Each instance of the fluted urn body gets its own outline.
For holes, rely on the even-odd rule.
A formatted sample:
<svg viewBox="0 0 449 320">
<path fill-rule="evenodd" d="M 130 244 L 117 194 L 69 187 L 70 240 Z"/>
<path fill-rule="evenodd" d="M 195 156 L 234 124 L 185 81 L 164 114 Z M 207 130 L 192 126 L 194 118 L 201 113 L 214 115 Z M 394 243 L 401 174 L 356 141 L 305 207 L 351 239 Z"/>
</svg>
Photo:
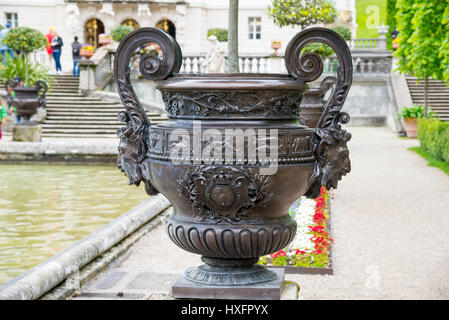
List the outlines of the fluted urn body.
<svg viewBox="0 0 449 320">
<path fill-rule="evenodd" d="M 298 34 L 287 47 L 286 60 L 289 75 L 267 74 L 178 74 L 182 59 L 180 48 L 174 39 L 158 29 L 142 28 L 128 35 L 119 46 L 115 62 L 115 72 L 119 91 L 126 110 L 120 113 L 118 118 L 127 124 L 118 131 L 120 138 L 118 165 L 129 178 L 130 183 L 138 184 L 143 181 L 149 194 L 163 193 L 173 205 L 174 213 L 165 226 L 172 241 L 182 249 L 201 255 L 205 265 L 187 271 L 184 277 L 193 282 L 226 286 L 251 284 L 274 280 L 276 274 L 256 264 L 260 256 L 275 252 L 287 246 L 293 240 L 297 226 L 288 213 L 289 207 L 299 197 L 305 194 L 311 197 L 317 196 L 322 185 L 335 188 L 339 179 L 351 169 L 346 144 L 351 135 L 341 128 L 338 122 L 347 122 L 350 118 L 340 111 L 352 80 L 352 67 L 350 54 L 345 42 L 334 32 L 321 28 L 308 29 Z M 304 94 L 308 89 L 306 82 L 316 80 L 322 72 L 322 60 L 315 54 L 300 55 L 302 48 L 311 41 L 323 42 L 333 47 L 340 61 L 339 78 L 335 89 L 315 129 L 299 124 L 300 105 Z M 146 54 L 140 57 L 139 67 L 143 77 L 159 81 L 158 88 L 162 93 L 169 121 L 156 125 L 151 125 L 140 105 L 129 80 L 129 62 L 136 49 L 149 43 L 156 44 L 162 55 Z"/>
</svg>

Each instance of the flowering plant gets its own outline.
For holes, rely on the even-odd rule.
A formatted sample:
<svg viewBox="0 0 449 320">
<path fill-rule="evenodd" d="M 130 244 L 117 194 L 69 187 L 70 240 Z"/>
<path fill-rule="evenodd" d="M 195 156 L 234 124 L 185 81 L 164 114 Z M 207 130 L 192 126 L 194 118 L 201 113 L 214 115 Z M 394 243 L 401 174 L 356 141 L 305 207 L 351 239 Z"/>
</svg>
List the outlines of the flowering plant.
<svg viewBox="0 0 449 320">
<path fill-rule="evenodd" d="M 270 255 L 261 257 L 258 264 L 267 265 L 307 267 L 327 267 L 329 262 L 330 247 L 333 241 L 327 232 L 329 192 L 322 186 L 320 196 L 313 200 L 303 197 L 296 201 L 290 210 L 290 214 L 295 220 L 298 226 L 295 240 L 286 248 Z"/>
</svg>

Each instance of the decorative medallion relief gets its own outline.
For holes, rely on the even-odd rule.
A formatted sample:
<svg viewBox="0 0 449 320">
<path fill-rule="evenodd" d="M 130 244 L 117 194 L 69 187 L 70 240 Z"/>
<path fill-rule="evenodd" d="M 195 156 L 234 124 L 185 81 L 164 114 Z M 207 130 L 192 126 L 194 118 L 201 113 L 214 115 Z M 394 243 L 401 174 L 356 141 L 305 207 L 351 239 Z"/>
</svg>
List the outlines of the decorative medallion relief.
<svg viewBox="0 0 449 320">
<path fill-rule="evenodd" d="M 181 196 L 188 198 L 189 204 L 201 221 L 209 220 L 216 223 L 225 222 L 231 223 L 248 222 L 248 215 L 251 209 L 257 206 L 266 206 L 273 194 L 268 191 L 270 184 L 270 176 L 263 176 L 258 173 L 258 170 L 250 168 L 240 168 L 228 166 L 217 167 L 213 166 L 199 166 L 194 170 L 186 173 L 177 180 L 179 186 L 178 191 Z"/>
</svg>

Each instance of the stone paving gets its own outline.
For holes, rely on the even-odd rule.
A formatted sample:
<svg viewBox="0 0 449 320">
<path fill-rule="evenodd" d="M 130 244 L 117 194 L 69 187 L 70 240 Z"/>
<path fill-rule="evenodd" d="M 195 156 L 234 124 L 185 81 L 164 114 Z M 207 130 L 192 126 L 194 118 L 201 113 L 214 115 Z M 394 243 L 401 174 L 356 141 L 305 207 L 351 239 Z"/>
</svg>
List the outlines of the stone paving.
<svg viewBox="0 0 449 320">
<path fill-rule="evenodd" d="M 299 299 L 449 299 L 449 178 L 437 168 L 428 167 L 426 161 L 416 154 L 405 149 L 419 144 L 417 140 L 400 139 L 392 132 L 385 128 L 349 128 L 354 137 L 349 144 L 353 170 L 340 184 L 332 204 L 332 235 L 335 240 L 333 251 L 334 275 L 286 275 L 286 279 L 298 282 L 301 288 Z M 199 256 L 185 252 L 174 245 L 165 233 L 164 227 L 160 226 L 145 236 L 121 259 L 87 284 L 85 297 L 100 298 L 110 299 L 127 290 L 130 299 L 133 294 L 140 298 L 161 299 L 167 296 L 171 284 L 187 267 L 200 264 Z"/>
</svg>

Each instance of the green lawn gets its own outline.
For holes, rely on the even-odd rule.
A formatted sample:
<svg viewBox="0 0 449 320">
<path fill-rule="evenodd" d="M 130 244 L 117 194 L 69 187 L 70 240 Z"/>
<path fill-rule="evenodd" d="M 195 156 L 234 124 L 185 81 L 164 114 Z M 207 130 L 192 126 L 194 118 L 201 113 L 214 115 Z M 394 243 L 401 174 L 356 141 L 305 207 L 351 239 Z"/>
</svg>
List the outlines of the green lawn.
<svg viewBox="0 0 449 320">
<path fill-rule="evenodd" d="M 373 26 L 369 24 L 378 22 L 379 25 L 386 24 L 387 12 L 387 0 L 356 0 L 356 21 L 358 25 L 357 34 L 357 38 L 378 38 L 377 26 Z M 379 13 L 378 17 L 376 13 Z"/>
<path fill-rule="evenodd" d="M 421 156 L 428 161 L 428 165 L 432 167 L 436 167 L 440 169 L 448 175 L 449 175 L 449 163 L 436 159 L 431 155 L 425 151 L 422 147 L 412 147 L 407 150 L 409 150 L 417 153 Z"/>
</svg>

